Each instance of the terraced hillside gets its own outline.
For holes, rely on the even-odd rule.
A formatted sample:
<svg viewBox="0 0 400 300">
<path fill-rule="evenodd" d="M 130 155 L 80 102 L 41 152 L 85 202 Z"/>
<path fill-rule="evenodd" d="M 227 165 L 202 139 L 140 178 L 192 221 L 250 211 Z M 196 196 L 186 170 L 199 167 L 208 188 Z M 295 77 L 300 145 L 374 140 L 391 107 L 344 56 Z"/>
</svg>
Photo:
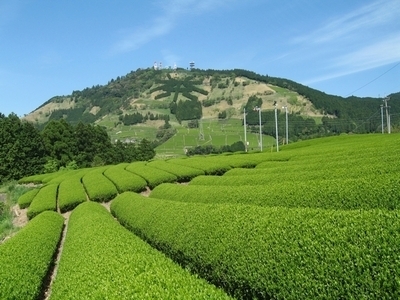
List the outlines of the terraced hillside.
<svg viewBox="0 0 400 300">
<path fill-rule="evenodd" d="M 193 157 L 126 164 L 32 176 L 21 179 L 21 183 L 35 182 L 43 185 L 19 198 L 21 207 L 27 207 L 31 221 L 13 237 L 0 245 L 0 266 L 9 272 L 1 272 L 0 299 L 13 299 L 16 289 L 30 300 L 45 294 L 51 299 L 139 298 L 144 299 L 226 299 L 230 297 L 237 299 L 398 299 L 400 295 L 400 258 L 398 252 L 400 233 L 400 164 L 398 160 L 400 135 L 345 135 L 300 142 L 284 146 L 279 153 L 249 153 Z M 60 226 L 61 212 L 71 211 L 63 214 L 65 227 Z M 33 276 L 24 276 L 33 268 L 38 272 Z"/>
</svg>

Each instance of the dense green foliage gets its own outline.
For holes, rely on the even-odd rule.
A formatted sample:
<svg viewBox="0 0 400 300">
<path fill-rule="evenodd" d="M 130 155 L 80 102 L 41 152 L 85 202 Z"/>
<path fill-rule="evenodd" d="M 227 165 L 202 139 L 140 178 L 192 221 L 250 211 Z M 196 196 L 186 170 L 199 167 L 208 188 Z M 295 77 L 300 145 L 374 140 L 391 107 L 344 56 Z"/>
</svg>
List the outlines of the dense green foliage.
<svg viewBox="0 0 400 300">
<path fill-rule="evenodd" d="M 81 203 L 87 201 L 86 193 L 81 181 L 81 176 L 71 176 L 70 178 L 62 181 L 59 186 L 58 195 L 58 205 L 61 212 L 63 213 L 71 210 L 77 206 Z"/>
<path fill-rule="evenodd" d="M 57 197 L 59 184 L 50 184 L 42 187 L 40 189 L 33 199 L 27 211 L 27 215 L 29 219 L 33 218 L 37 215 L 45 211 L 57 211 Z"/>
<path fill-rule="evenodd" d="M 84 175 L 82 179 L 82 182 L 88 196 L 91 201 L 104 202 L 108 201 L 112 199 L 116 196 L 118 192 L 116 186 L 108 178 L 103 175 L 103 173 L 108 167 L 98 168 Z"/>
<path fill-rule="evenodd" d="M 26 192 L 27 193 L 22 194 L 18 199 L 18 204 L 21 209 L 25 209 L 25 208 L 29 207 L 29 206 L 36 195 L 39 191 L 39 188 L 37 188 Z"/>
<path fill-rule="evenodd" d="M 73 169 L 108 164 L 113 164 L 152 159 L 155 155 L 152 144 L 146 140 L 128 144 L 119 142 L 112 144 L 106 130 L 102 127 L 80 122 L 75 126 L 68 123 L 63 119 L 50 121 L 40 133 L 31 123 L 21 121 L 17 116 L 12 114 L 6 117 L 0 113 L 0 183 L 13 179 L 17 180 L 30 175 L 55 172 L 60 169 Z"/>
<path fill-rule="evenodd" d="M 119 165 L 108 167 L 104 172 L 104 176 L 106 176 L 109 180 L 113 182 L 117 189 L 119 193 L 127 191 L 140 192 L 146 189 L 147 182 L 140 176 L 126 170 L 125 171 L 125 167 L 129 164 L 119 164 Z"/>
<path fill-rule="evenodd" d="M 148 163 L 149 166 L 158 169 L 168 172 L 169 172 L 177 176 L 177 181 L 180 182 L 185 182 L 189 181 L 193 178 L 200 175 L 204 175 L 205 173 L 204 171 L 199 169 L 181 165 L 172 164 L 165 161 L 160 160 L 156 160 Z"/>
<path fill-rule="evenodd" d="M 399 276 L 400 264 L 396 250 L 397 241 L 400 236 L 400 219 L 397 211 L 391 212 L 381 210 L 353 211 L 309 209 L 291 209 L 279 207 L 265 208 L 255 206 L 233 205 L 211 205 L 196 203 L 182 203 L 155 199 L 151 201 L 137 194 L 127 193 L 118 196 L 112 204 L 111 209 L 121 223 L 181 264 L 226 290 L 239 299 L 318 299 L 327 297 L 331 299 L 355 298 L 392 299 L 400 296 Z"/>
<path fill-rule="evenodd" d="M 47 155 L 51 160 L 55 160 L 56 164 L 56 170 L 61 166 L 65 166 L 72 161 L 76 161 L 78 167 L 89 167 L 94 165 L 113 164 L 124 162 L 131 162 L 137 160 L 144 160 L 153 158 L 155 154 L 149 142 L 144 140 L 138 143 L 133 143 L 127 144 L 119 142 L 113 145 L 106 131 L 103 127 L 80 123 L 74 127 L 62 119 L 58 121 L 52 121 L 48 123 L 41 133 L 43 137 Z"/>
<path fill-rule="evenodd" d="M 163 170 L 151 167 L 144 162 L 135 162 L 126 166 L 126 170 L 138 175 L 145 179 L 149 188 L 152 189 L 158 185 L 162 183 L 169 182 L 173 182 L 177 181 L 177 176 L 173 174 Z"/>
<path fill-rule="evenodd" d="M 226 145 L 219 147 L 211 145 L 201 146 L 197 146 L 193 148 L 189 148 L 187 151 L 186 155 L 188 156 L 210 154 L 219 154 L 228 152 L 232 152 L 245 151 L 245 146 L 243 142 L 242 141 L 238 141 L 230 145 Z"/>
<path fill-rule="evenodd" d="M 60 239 L 64 221 L 62 216 L 54 212 L 43 212 L 31 221 L 13 237 L 6 241 L 0 245 L 0 298 L 4 300 L 10 299 L 30 299 L 34 300 L 44 298 L 43 291 L 43 283 L 48 273 L 50 267 Z"/>
<path fill-rule="evenodd" d="M 202 178 L 198 180 L 194 179 L 194 185 L 184 186 L 164 183 L 158 186 L 151 192 L 151 197 L 182 201 L 210 203 L 231 203 L 250 204 L 264 206 L 277 206 L 334 209 L 371 209 L 375 208 L 400 209 L 400 203 L 397 193 L 397 188 L 400 184 L 400 179 L 391 175 L 371 176 L 351 179 L 315 180 L 288 182 L 290 181 L 265 183 L 264 179 L 250 178 L 239 180 L 232 176 L 227 177 L 230 185 L 224 180 L 225 184 L 218 185 L 219 179 L 213 182 L 212 178 L 208 179 Z M 195 185 L 200 184 L 211 183 L 208 185 Z M 247 182 L 253 179 L 253 184 Z"/>
<path fill-rule="evenodd" d="M 56 279 L 52 287 L 51 299 L 158 299 L 228 299 L 227 295 L 204 281 L 193 276 L 188 272 L 180 268 L 160 253 L 119 225 L 106 210 L 106 209 L 98 204 L 88 202 L 79 206 L 72 212 L 68 225 L 68 230 Z"/>
<path fill-rule="evenodd" d="M 207 175 L 221 175 L 227 171 L 231 169 L 230 164 L 226 161 L 211 159 L 207 157 L 197 156 L 199 157 L 188 158 L 186 159 L 180 158 L 168 160 L 168 163 L 172 164 L 176 164 L 180 165 L 199 169 L 203 171 Z"/>
<path fill-rule="evenodd" d="M 39 132 L 32 124 L 20 120 L 15 114 L 11 114 L 7 117 L 0 113 L 0 183 L 11 180 L 15 180 L 25 176 L 31 175 L 42 172 L 45 161 L 45 148 Z"/>
</svg>

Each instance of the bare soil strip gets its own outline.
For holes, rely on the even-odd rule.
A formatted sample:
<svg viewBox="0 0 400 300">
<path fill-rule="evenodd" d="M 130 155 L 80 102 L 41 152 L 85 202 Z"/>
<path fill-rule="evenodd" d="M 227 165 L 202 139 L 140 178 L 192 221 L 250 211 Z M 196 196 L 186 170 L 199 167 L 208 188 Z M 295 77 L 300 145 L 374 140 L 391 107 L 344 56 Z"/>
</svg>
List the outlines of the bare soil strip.
<svg viewBox="0 0 400 300">
<path fill-rule="evenodd" d="M 39 299 L 42 299 L 47 300 L 50 298 L 52 285 L 56 277 L 59 265 L 59 263 L 63 250 L 64 243 L 68 228 L 68 223 L 71 212 L 67 212 L 62 215 L 65 217 L 64 226 L 59 245 L 57 250 L 54 256 L 55 256 L 52 264 L 49 269 L 47 277 L 44 283 L 42 295 Z"/>
</svg>

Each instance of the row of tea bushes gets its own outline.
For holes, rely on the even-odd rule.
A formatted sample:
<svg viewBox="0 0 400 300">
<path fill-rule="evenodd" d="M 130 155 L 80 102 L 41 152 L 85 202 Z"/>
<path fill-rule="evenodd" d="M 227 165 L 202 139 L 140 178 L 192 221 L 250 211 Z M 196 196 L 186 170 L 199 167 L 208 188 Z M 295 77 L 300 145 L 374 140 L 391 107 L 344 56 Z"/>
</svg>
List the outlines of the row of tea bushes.
<svg viewBox="0 0 400 300">
<path fill-rule="evenodd" d="M 61 212 L 62 213 L 69 211 L 73 209 L 81 203 L 87 201 L 87 196 L 84 188 L 81 182 L 81 176 L 71 176 L 71 177 L 62 181 L 59 186 L 58 197 L 58 205 Z"/>
<path fill-rule="evenodd" d="M 280 207 L 266 208 L 257 206 L 237 205 L 211 205 L 199 203 L 186 203 L 155 199 L 150 199 L 134 193 L 125 193 L 118 196 L 111 204 L 111 211 L 122 224 L 179 263 L 184 267 L 224 289 L 238 299 L 400 299 L 399 273 L 400 275 L 400 257 L 398 253 L 398 242 L 400 238 L 400 224 L 399 211 L 363 210 L 344 211 L 320 209 L 292 209 Z"/>
<path fill-rule="evenodd" d="M 126 170 L 125 171 L 125 167 L 129 164 L 118 164 L 120 165 L 111 166 L 104 171 L 104 176 L 106 176 L 109 180 L 113 182 L 117 189 L 119 193 L 127 191 L 140 192 L 146 189 L 147 183 L 142 177 Z"/>
<path fill-rule="evenodd" d="M 114 198 L 118 193 L 116 186 L 106 177 L 102 173 L 108 168 L 106 167 L 104 168 L 99 168 L 85 174 L 82 179 L 82 182 L 88 196 L 91 201 L 102 202 L 106 202 Z"/>
<path fill-rule="evenodd" d="M 133 235 L 114 220 L 108 211 L 98 203 L 86 202 L 75 208 L 70 217 L 68 225 L 68 229 L 59 266 L 50 296 L 50 300 L 61 299 L 143 299 L 230 299 L 227 295 L 205 281 L 197 278 L 184 270 L 139 238 Z"/>
<path fill-rule="evenodd" d="M 167 161 L 160 160 L 156 160 L 148 163 L 147 165 L 154 168 L 169 172 L 173 174 L 177 177 L 177 181 L 180 182 L 187 182 L 194 178 L 195 177 L 201 175 L 205 175 L 205 172 L 202 170 L 186 166 L 168 163 Z"/>
<path fill-rule="evenodd" d="M 19 197 L 17 201 L 20 208 L 23 209 L 28 208 L 31 203 L 36 195 L 39 191 L 39 188 L 35 188 L 26 192 Z"/>
<path fill-rule="evenodd" d="M 64 222 L 64 218 L 56 212 L 47 211 L 38 215 L 32 220 L 14 236 L 0 245 L 0 299 L 4 300 L 19 299 L 29 300 L 44 299 L 42 293 L 43 283 L 45 280 L 52 263 L 53 256 L 55 255 L 61 235 Z"/>
<path fill-rule="evenodd" d="M 127 165 L 126 170 L 133 173 L 138 175 L 145 179 L 149 188 L 152 189 L 158 185 L 162 183 L 171 182 L 176 182 L 178 178 L 173 174 L 163 170 L 149 166 L 146 162 L 134 162 Z"/>
<path fill-rule="evenodd" d="M 202 170 L 207 175 L 222 175 L 227 171 L 231 169 L 230 164 L 223 160 L 216 160 L 211 157 L 200 156 L 196 157 L 184 158 L 180 158 L 172 159 L 168 160 L 168 164 L 177 165 L 190 167 Z"/>
<path fill-rule="evenodd" d="M 42 187 L 40 189 L 35 196 L 32 201 L 27 210 L 27 215 L 29 219 L 33 218 L 37 215 L 45 211 L 57 211 L 57 196 L 59 184 L 50 184 Z"/>
<path fill-rule="evenodd" d="M 255 185 L 238 185 L 245 182 L 239 182 L 236 177 L 230 176 L 232 185 L 197 185 L 192 183 L 188 185 L 180 185 L 167 183 L 159 185 L 151 192 L 150 197 L 186 202 L 246 204 L 265 206 L 273 206 L 315 208 L 336 209 L 372 209 L 376 208 L 389 209 L 400 209 L 400 198 L 398 194 L 400 183 L 400 178 L 389 174 L 390 175 L 372 176 L 358 178 L 327 180 L 287 181 L 281 184 L 276 183 Z"/>
</svg>

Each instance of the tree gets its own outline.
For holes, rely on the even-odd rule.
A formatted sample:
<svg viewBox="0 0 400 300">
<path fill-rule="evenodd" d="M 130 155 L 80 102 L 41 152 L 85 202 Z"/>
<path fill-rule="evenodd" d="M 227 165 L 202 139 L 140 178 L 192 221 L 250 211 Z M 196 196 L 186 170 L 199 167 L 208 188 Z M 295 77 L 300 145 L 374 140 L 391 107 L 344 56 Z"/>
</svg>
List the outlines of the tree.
<svg viewBox="0 0 400 300">
<path fill-rule="evenodd" d="M 11 114 L 7 117 L 0 113 L 0 182 L 16 179 L 42 172 L 45 161 L 44 158 L 44 147 L 38 130 L 30 123 L 21 121 L 15 114 Z"/>
</svg>

